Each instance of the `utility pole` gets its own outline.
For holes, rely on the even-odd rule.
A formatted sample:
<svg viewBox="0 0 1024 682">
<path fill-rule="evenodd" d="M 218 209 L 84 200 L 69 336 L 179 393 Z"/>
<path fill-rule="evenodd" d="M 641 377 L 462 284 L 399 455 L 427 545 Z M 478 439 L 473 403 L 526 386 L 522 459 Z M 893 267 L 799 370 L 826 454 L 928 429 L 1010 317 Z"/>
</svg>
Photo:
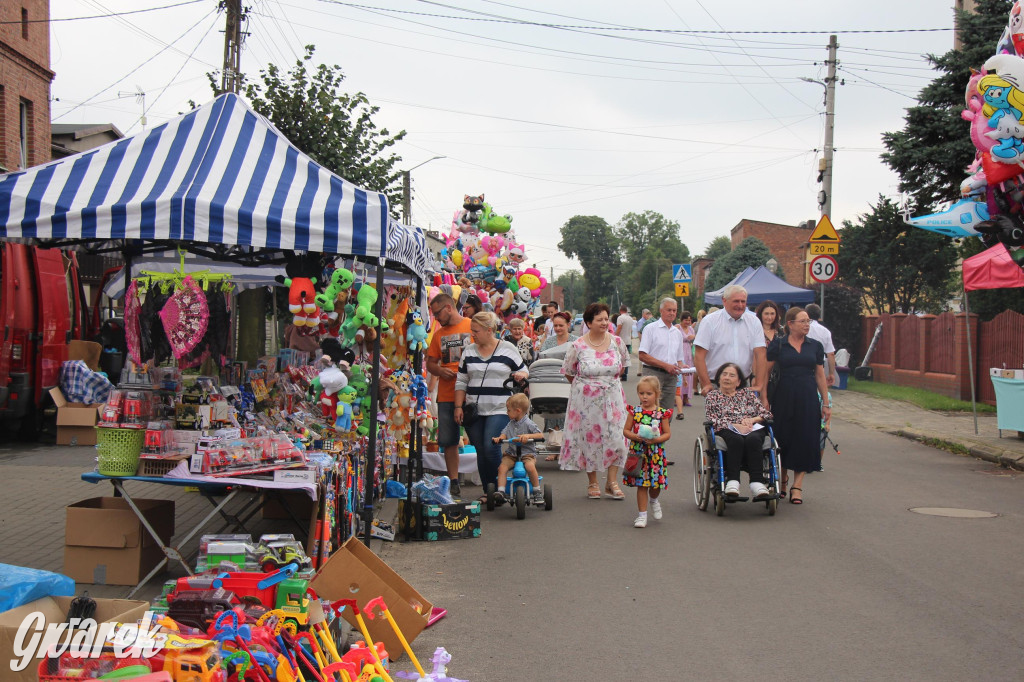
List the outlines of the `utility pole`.
<svg viewBox="0 0 1024 682">
<path fill-rule="evenodd" d="M 221 89 L 221 94 L 229 92 L 238 94 L 241 86 L 241 69 L 240 65 L 242 41 L 242 15 L 241 0 L 222 0 L 226 11 L 225 37 Z"/>
<path fill-rule="evenodd" d="M 822 216 L 828 216 L 831 220 L 833 167 L 834 144 L 835 90 L 837 78 L 837 54 L 838 44 L 836 35 L 831 35 L 829 40 L 827 64 L 828 70 L 825 82 L 825 104 L 826 112 L 824 150 L 820 166 L 820 176 L 821 188 L 818 198 Z M 820 286 L 821 313 L 824 318 L 825 300 L 825 286 L 823 282 Z"/>
<path fill-rule="evenodd" d="M 411 171 L 409 170 L 402 171 L 403 195 L 403 224 L 407 225 L 411 225 Z"/>
</svg>

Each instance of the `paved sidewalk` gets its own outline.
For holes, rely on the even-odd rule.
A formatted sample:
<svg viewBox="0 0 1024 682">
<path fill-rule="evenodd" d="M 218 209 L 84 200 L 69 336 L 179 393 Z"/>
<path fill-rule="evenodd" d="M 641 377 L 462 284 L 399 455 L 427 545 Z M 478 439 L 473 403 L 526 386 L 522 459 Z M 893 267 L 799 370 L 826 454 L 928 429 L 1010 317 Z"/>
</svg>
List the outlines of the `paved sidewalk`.
<svg viewBox="0 0 1024 682">
<path fill-rule="evenodd" d="M 833 416 L 845 421 L 936 446 L 947 445 L 957 449 L 962 448 L 972 456 L 1008 467 L 1024 470 L 1024 440 L 1013 431 L 1004 431 L 1000 439 L 995 413 L 978 413 L 978 433 L 975 434 L 973 413 L 929 411 L 907 402 L 886 399 L 852 391 L 833 390 Z"/>
</svg>

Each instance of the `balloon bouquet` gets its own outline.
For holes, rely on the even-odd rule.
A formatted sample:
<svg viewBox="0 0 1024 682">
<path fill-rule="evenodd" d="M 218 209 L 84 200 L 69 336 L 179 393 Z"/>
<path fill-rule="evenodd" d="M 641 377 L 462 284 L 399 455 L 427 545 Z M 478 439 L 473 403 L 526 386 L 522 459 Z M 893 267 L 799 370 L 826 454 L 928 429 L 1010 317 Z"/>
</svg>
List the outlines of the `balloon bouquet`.
<svg viewBox="0 0 1024 682">
<path fill-rule="evenodd" d="M 507 321 L 513 317 L 525 317 L 536 309 L 542 291 L 547 285 L 547 281 L 536 268 L 521 269 L 525 256 L 525 248 L 511 232 L 512 216 L 498 215 L 482 195 L 465 195 L 462 208 L 454 212 L 451 233 L 445 237 L 446 246 L 441 255 L 447 272 L 435 276 L 434 286 L 428 292 L 428 299 L 443 290 L 461 303 L 469 294 L 476 294 L 482 301 L 491 305 L 496 313 Z"/>
<path fill-rule="evenodd" d="M 1010 248 L 1014 261 L 1024 267 L 1024 249 L 1016 249 L 1024 244 L 1024 123 L 1020 120 L 1024 114 L 1024 4 L 1019 0 L 1012 5 L 1008 24 L 997 45 L 996 53 L 985 62 L 981 72 L 972 71 L 965 93 L 966 109 L 960 114 L 970 125 L 970 136 L 977 150 L 974 162 L 967 169 L 972 174 L 961 183 L 961 199 L 946 210 L 935 214 L 906 218 L 908 224 L 956 238 L 977 236 L 989 247 L 1002 243 Z"/>
</svg>

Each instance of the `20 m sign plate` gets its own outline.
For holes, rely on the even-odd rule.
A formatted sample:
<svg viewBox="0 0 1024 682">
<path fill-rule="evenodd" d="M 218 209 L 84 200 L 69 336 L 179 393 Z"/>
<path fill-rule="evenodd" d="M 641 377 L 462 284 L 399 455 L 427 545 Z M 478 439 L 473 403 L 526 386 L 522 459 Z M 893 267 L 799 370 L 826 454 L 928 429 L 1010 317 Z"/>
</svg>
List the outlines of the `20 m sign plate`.
<svg viewBox="0 0 1024 682">
<path fill-rule="evenodd" d="M 824 255 L 820 255 L 812 259 L 810 263 L 810 274 L 812 279 L 818 283 L 828 283 L 835 279 L 838 270 L 836 260 L 830 256 Z"/>
</svg>

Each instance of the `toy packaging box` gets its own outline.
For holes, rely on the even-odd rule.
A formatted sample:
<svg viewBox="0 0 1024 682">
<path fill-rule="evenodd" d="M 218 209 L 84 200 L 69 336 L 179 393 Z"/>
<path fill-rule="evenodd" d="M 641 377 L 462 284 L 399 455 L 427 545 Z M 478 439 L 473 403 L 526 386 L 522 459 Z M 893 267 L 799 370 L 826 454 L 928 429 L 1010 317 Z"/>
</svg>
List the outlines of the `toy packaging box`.
<svg viewBox="0 0 1024 682">
<path fill-rule="evenodd" d="M 113 585 L 134 585 L 164 558 L 162 550 L 122 498 L 99 497 L 79 501 L 66 507 L 64 573 L 77 582 Z M 160 536 L 168 543 L 174 532 L 175 504 L 171 500 L 135 499 L 137 505 Z"/>
<path fill-rule="evenodd" d="M 412 539 L 431 541 L 450 540 L 479 537 L 481 533 L 481 510 L 479 501 L 441 505 L 415 502 L 408 506 L 405 500 L 400 500 L 398 516 L 399 522 L 399 533 L 406 534 Z"/>
<path fill-rule="evenodd" d="M 27 615 L 36 612 L 42 613 L 44 620 L 42 628 L 45 632 L 47 625 L 65 623 L 74 597 L 46 597 L 7 611 L 0 614 L 0 651 L 13 653 L 18 630 Z M 96 622 L 133 623 L 141 619 L 149 606 L 149 602 L 136 600 L 95 598 L 96 610 L 93 617 Z M 4 669 L 0 679 L 12 682 L 36 682 L 39 659 L 33 659 L 33 663 L 22 672 L 14 672 L 10 669 L 8 660 L 3 661 Z"/>
</svg>

